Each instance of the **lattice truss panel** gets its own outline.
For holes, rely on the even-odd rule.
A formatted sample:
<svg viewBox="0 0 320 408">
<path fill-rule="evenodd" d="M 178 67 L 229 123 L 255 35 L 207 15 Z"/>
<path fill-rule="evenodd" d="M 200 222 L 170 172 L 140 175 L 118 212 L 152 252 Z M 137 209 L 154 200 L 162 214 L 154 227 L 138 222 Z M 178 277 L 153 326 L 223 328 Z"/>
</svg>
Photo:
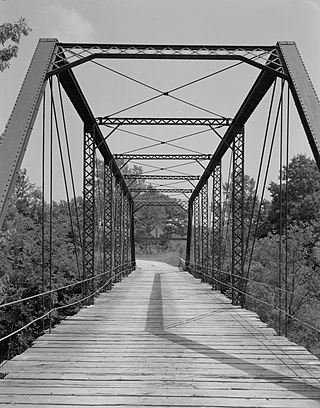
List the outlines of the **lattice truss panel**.
<svg viewBox="0 0 320 408">
<path fill-rule="evenodd" d="M 123 264 L 123 251 L 122 249 L 123 241 L 123 195 L 120 184 L 116 182 L 115 195 L 115 234 L 114 243 L 115 263 L 114 265 L 116 269 L 114 272 L 120 276 L 122 270 Z M 120 280 L 119 276 L 116 281 Z"/>
<path fill-rule="evenodd" d="M 202 279 L 208 282 L 209 268 L 209 239 L 208 216 L 209 211 L 208 204 L 208 182 L 203 187 L 201 191 L 201 241 L 202 245 L 201 258 L 201 263 L 203 267 L 202 275 Z"/>
<path fill-rule="evenodd" d="M 232 189 L 232 262 L 231 279 L 232 301 L 236 304 L 242 304 L 244 284 L 243 275 L 243 258 L 244 244 L 243 240 L 244 236 L 244 215 L 243 211 L 244 201 L 244 131 L 242 129 L 236 132 L 233 145 L 233 166 Z"/>
<path fill-rule="evenodd" d="M 84 133 L 84 146 L 83 191 L 83 268 L 84 280 L 93 277 L 95 272 L 94 263 L 95 255 L 94 257 L 95 245 L 95 160 L 95 155 L 94 130 L 89 131 L 85 130 Z M 91 280 L 86 283 L 86 293 L 89 294 L 94 292 L 94 280 Z"/>
<path fill-rule="evenodd" d="M 106 275 L 106 280 L 112 279 L 111 273 L 114 263 L 114 237 L 113 233 L 114 227 L 114 207 L 113 209 L 114 201 L 114 178 L 111 171 L 110 164 L 104 163 L 104 272 L 111 271 Z M 111 281 L 107 288 L 111 289 Z"/>
<path fill-rule="evenodd" d="M 221 167 L 221 163 L 218 163 L 214 170 L 213 177 L 212 204 L 212 229 L 211 233 L 212 263 L 212 282 L 213 288 L 220 288 L 219 280 L 221 281 L 220 271 L 221 267 L 221 254 L 222 246 L 221 248 L 222 230 L 222 213 L 221 209 L 222 201 L 221 186 L 222 180 Z"/>
<path fill-rule="evenodd" d="M 113 45 L 75 44 L 61 43 L 56 58 L 56 67 L 67 64 L 74 66 L 95 58 L 135 58 L 152 59 L 156 58 L 163 59 L 209 59 L 240 60 L 260 68 L 262 67 L 269 66 L 279 73 L 283 73 L 283 66 L 280 60 L 276 46 L 260 47 L 248 46 L 240 47 L 224 46 L 167 46 L 143 45 L 129 46 L 131 45 Z"/>
</svg>

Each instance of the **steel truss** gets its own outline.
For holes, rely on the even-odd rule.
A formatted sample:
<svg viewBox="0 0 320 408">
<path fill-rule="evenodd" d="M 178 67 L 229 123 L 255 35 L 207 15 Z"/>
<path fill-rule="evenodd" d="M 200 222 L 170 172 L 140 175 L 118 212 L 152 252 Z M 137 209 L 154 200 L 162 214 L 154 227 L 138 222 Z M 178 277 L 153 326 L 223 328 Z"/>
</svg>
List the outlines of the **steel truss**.
<svg viewBox="0 0 320 408">
<path fill-rule="evenodd" d="M 185 270 L 186 270 L 192 273 L 191 260 L 191 253 L 193 241 L 193 222 L 194 204 L 195 203 L 190 200 L 188 202 L 188 215 L 187 236 L 186 248 L 185 263 Z"/>
<path fill-rule="evenodd" d="M 123 234 L 122 232 L 123 238 L 123 246 L 122 248 L 123 252 L 122 256 L 123 270 L 123 276 L 127 276 L 128 274 L 129 252 L 129 210 L 128 201 L 126 197 L 123 197 Z"/>
<path fill-rule="evenodd" d="M 98 125 L 112 126 L 129 125 L 181 125 L 204 126 L 229 126 L 233 120 L 230 118 L 129 118 L 109 117 L 97 117 L 96 121 Z"/>
<path fill-rule="evenodd" d="M 203 187 L 201 191 L 201 241 L 202 247 L 201 254 L 202 276 L 202 280 L 206 282 L 210 281 L 208 280 L 209 271 L 209 239 L 208 216 L 208 184 L 206 183 Z"/>
<path fill-rule="evenodd" d="M 245 284 L 243 271 L 244 267 L 243 263 L 244 249 L 244 244 L 243 240 L 244 236 L 244 128 L 239 128 L 235 135 L 233 145 L 233 164 L 232 187 L 232 259 L 231 282 L 231 289 L 232 303 L 243 305 Z"/>
<path fill-rule="evenodd" d="M 111 171 L 122 196 L 128 196 L 130 203 L 130 216 L 133 221 L 133 203 L 131 194 L 102 134 L 71 68 L 96 58 L 125 59 L 212 60 L 239 60 L 256 67 L 260 70 L 258 77 L 228 128 L 216 151 L 211 158 L 202 176 L 164 176 L 146 175 L 130 178 L 185 180 L 199 180 L 189 200 L 189 217 L 194 215 L 196 228 L 199 219 L 195 203 L 198 199 L 201 190 L 228 149 L 234 145 L 236 150 L 241 150 L 241 130 L 271 87 L 278 76 L 288 81 L 300 118 L 319 169 L 320 167 L 320 104 L 296 46 L 294 42 L 280 42 L 271 46 L 224 46 L 170 45 L 84 44 L 60 43 L 54 39 L 40 39 L 16 102 L 0 143 L 0 229 L 5 216 L 7 205 L 15 184 L 16 177 L 24 156 L 48 78 L 57 74 L 61 85 L 76 111 L 85 126 L 84 181 L 84 229 L 85 233 L 83 254 L 84 274 L 94 274 L 94 260 L 90 243 L 94 242 L 94 227 L 86 224 L 90 222 L 94 225 L 93 203 L 94 177 L 90 180 L 89 175 L 92 171 L 94 164 L 90 165 L 95 145 L 107 164 L 112 163 Z M 234 301 L 241 303 L 241 280 L 237 281 L 242 272 L 242 250 L 239 244 L 241 233 L 239 213 L 234 210 L 235 257 L 232 273 L 232 280 Z M 240 210 L 240 193 L 241 155 L 235 154 L 235 186 L 233 208 Z M 133 222 L 131 222 L 131 246 L 132 262 L 134 265 Z M 190 259 L 191 240 L 187 239 L 186 265 Z M 115 218 L 120 220 L 121 212 L 117 204 Z M 188 237 L 192 231 L 192 226 L 188 226 Z M 162 92 L 166 97 L 170 92 Z M 118 254 L 114 253 L 118 263 Z M 114 229 L 120 229 L 116 224 Z M 120 196 L 118 191 L 117 202 Z"/>
<path fill-rule="evenodd" d="M 194 207 L 193 216 L 194 220 L 193 237 L 193 241 L 194 263 L 194 275 L 195 277 L 199 277 L 201 266 L 201 234 L 200 213 L 200 199 L 198 195 L 194 201 Z"/>
<path fill-rule="evenodd" d="M 275 72 L 280 76 L 284 76 L 282 63 L 279 57 L 277 46 L 234 46 L 172 45 L 130 45 L 122 44 L 118 45 L 112 44 L 90 44 L 60 43 L 58 51 L 56 55 L 56 65 L 49 75 L 54 75 L 59 73 L 66 69 L 70 69 L 74 67 L 97 58 L 102 59 L 153 59 L 192 60 L 224 60 L 229 61 L 238 60 L 249 64 L 262 70 Z"/>
<path fill-rule="evenodd" d="M 123 264 L 123 255 L 122 246 L 123 242 L 122 238 L 123 228 L 123 196 L 120 184 L 116 183 L 115 190 L 115 219 L 114 254 L 115 254 L 114 259 L 115 274 L 117 275 L 114 282 L 119 282 L 121 279 Z"/>
<path fill-rule="evenodd" d="M 95 153 L 94 128 L 85 126 L 84 131 L 84 142 L 83 177 L 83 279 L 89 279 L 95 276 L 94 258 L 95 260 Z M 85 296 L 90 296 L 95 290 L 95 282 L 93 278 L 84 284 Z M 88 303 L 92 303 L 93 299 L 91 297 Z"/>
<path fill-rule="evenodd" d="M 165 193 L 180 193 L 184 194 L 188 193 L 192 193 L 194 191 L 191 189 L 140 189 L 136 188 L 138 189 L 130 189 L 131 192 L 150 193 L 150 194 Z"/>
<path fill-rule="evenodd" d="M 209 160 L 213 157 L 209 154 L 186 154 L 177 155 L 169 154 L 143 154 L 145 155 L 139 154 L 132 154 L 134 155 L 126 154 L 115 154 L 114 157 L 115 159 L 132 160 Z"/>
<path fill-rule="evenodd" d="M 212 203 L 212 283 L 213 289 L 221 289 L 221 281 L 225 279 L 225 276 L 222 276 L 220 272 L 221 270 L 221 264 L 222 224 L 222 213 L 221 209 L 222 201 L 222 192 L 221 187 L 222 181 L 221 166 L 221 162 L 214 168 L 213 180 Z"/>
<path fill-rule="evenodd" d="M 108 289 L 112 289 L 112 273 L 114 262 L 114 238 L 113 234 L 114 226 L 114 207 L 113 209 L 114 198 L 113 175 L 110 166 L 105 161 L 104 166 L 104 246 L 104 273 L 106 273 L 106 280 L 111 280 L 107 287 Z"/>
<path fill-rule="evenodd" d="M 135 203 L 135 207 L 134 212 L 135 212 L 141 209 L 142 207 L 147 206 L 153 206 L 168 207 L 177 206 L 181 208 L 185 211 L 187 212 L 187 207 L 188 203 L 187 202 L 179 201 L 162 201 L 158 200 L 154 201 L 146 200 L 147 201 L 141 200 L 135 200 L 134 205 Z"/>
<path fill-rule="evenodd" d="M 163 175 L 137 175 L 124 174 L 124 179 L 143 179 L 166 180 L 187 180 L 185 181 L 192 180 L 199 180 L 200 178 L 200 176 L 188 176 L 190 175 L 183 176 Z"/>
</svg>

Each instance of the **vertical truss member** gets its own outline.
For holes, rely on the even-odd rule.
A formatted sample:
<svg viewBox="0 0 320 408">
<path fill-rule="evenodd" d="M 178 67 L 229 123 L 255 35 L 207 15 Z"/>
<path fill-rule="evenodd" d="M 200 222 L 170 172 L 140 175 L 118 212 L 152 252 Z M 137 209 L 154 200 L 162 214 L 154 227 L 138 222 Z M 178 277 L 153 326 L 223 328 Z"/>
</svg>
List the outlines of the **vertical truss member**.
<svg viewBox="0 0 320 408">
<path fill-rule="evenodd" d="M 128 224 L 129 219 L 129 215 L 128 211 L 129 209 L 128 202 L 126 197 L 123 197 L 123 218 L 122 216 L 123 222 L 123 235 L 122 233 L 123 239 L 123 253 L 122 257 L 123 269 L 123 276 L 127 276 L 129 273 L 128 266 L 128 262 L 129 256 L 128 258 L 129 242 L 129 222 Z"/>
<path fill-rule="evenodd" d="M 192 240 L 193 228 L 192 224 L 193 218 L 193 203 L 190 199 L 188 202 L 188 218 L 187 237 L 186 249 L 185 266 L 185 270 L 189 271 L 190 274 L 191 272 L 190 262 L 191 254 Z"/>
<path fill-rule="evenodd" d="M 201 237 L 202 251 L 201 253 L 202 257 L 201 262 L 202 268 L 202 280 L 209 283 L 209 251 L 208 218 L 208 182 L 206 182 L 201 191 Z"/>
<path fill-rule="evenodd" d="M 201 261 L 200 257 L 201 251 L 201 240 L 200 211 L 200 199 L 198 195 L 194 201 L 194 235 L 194 246 L 193 244 L 194 250 L 194 275 L 195 277 L 199 277 L 199 272 L 201 268 Z"/>
<path fill-rule="evenodd" d="M 83 278 L 86 279 L 94 278 L 95 274 L 94 261 L 95 227 L 95 151 L 94 134 L 95 128 L 92 126 L 85 126 L 84 128 L 83 175 L 83 274 Z M 84 286 L 85 295 L 89 296 L 95 291 L 95 284 L 94 279 L 92 279 L 85 283 Z M 93 296 L 88 303 L 89 304 L 93 303 Z"/>
<path fill-rule="evenodd" d="M 122 216 L 123 212 L 122 210 L 123 204 L 122 206 L 123 197 L 121 187 L 119 183 L 116 183 L 115 194 L 115 213 L 114 211 L 115 219 L 115 243 L 114 247 L 115 259 L 115 273 L 117 276 L 115 280 L 117 282 L 121 281 L 122 269 L 122 225 L 123 227 Z"/>
<path fill-rule="evenodd" d="M 129 201 L 130 215 L 130 254 L 131 270 L 133 270 L 136 268 L 135 253 L 135 243 L 134 236 L 135 238 L 134 227 L 134 206 L 133 201 Z"/>
<path fill-rule="evenodd" d="M 114 219 L 113 208 L 113 177 L 111 169 L 111 163 L 107 164 L 104 160 L 104 242 L 104 266 L 103 272 L 106 273 L 106 281 L 110 281 L 106 288 L 110 290 L 112 287 L 112 272 L 114 261 L 114 253 L 113 230 Z"/>
<path fill-rule="evenodd" d="M 221 246 L 222 228 L 221 205 L 221 162 L 217 164 L 214 170 L 213 179 L 212 206 L 212 289 L 220 289 L 221 287 L 220 282 L 222 278 L 220 270 L 221 270 Z"/>
<path fill-rule="evenodd" d="M 244 264 L 243 266 L 244 245 L 243 241 L 244 235 L 244 214 L 243 210 L 244 204 L 244 128 L 242 127 L 235 130 L 235 133 L 233 145 L 233 165 L 232 188 L 232 258 L 231 281 L 231 286 L 232 304 L 243 305 L 244 299 L 244 287 L 245 289 L 243 274 Z"/>
</svg>

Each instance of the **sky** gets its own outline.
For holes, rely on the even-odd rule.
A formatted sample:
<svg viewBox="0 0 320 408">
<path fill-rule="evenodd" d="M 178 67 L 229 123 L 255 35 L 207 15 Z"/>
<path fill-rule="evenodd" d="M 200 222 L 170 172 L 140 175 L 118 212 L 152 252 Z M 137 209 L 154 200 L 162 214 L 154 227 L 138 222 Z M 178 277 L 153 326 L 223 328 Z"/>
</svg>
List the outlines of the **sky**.
<svg viewBox="0 0 320 408">
<path fill-rule="evenodd" d="M 33 32 L 27 37 L 22 38 L 18 58 L 12 61 L 11 68 L 0 74 L 0 126 L 1 132 L 10 114 L 39 38 L 56 38 L 62 42 L 76 42 L 120 44 L 175 44 L 226 45 L 272 45 L 279 41 L 295 41 L 318 95 L 320 94 L 320 0 L 89 0 L 0 0 L 0 14 L 2 22 L 16 21 L 20 16 L 25 17 Z M 217 62 L 214 67 L 211 63 L 136 61 L 102 60 L 103 67 L 91 63 L 77 68 L 74 71 L 96 116 L 109 115 L 155 95 L 153 91 L 110 71 L 115 70 L 161 90 L 169 90 L 232 64 Z M 232 117 L 258 74 L 256 69 L 242 65 L 237 69 L 229 69 L 223 78 L 218 75 L 178 91 L 175 95 L 209 111 Z M 143 148 L 151 144 L 145 138 L 118 131 L 107 140 L 114 153 L 122 153 L 137 149 L 136 153 L 188 153 L 183 149 L 204 153 L 213 153 L 219 139 L 210 133 L 187 138 L 166 150 L 161 150 L 159 146 Z M 126 111 L 118 116 L 209 116 L 203 111 L 172 99 L 159 98 L 138 108 Z M 248 127 L 246 170 L 254 178 L 257 165 L 257 141 L 264 132 L 267 101 Z M 148 137 L 167 140 L 200 130 L 176 128 L 164 129 L 126 128 Z M 292 113 L 293 124 L 290 154 L 310 152 L 298 119 Z M 39 184 L 39 170 L 34 166 L 39 156 L 36 125 L 33 145 L 32 139 L 23 165 L 30 171 L 30 178 Z M 82 129 L 68 106 L 70 113 L 70 133 L 74 143 L 73 158 L 75 163 L 80 163 L 81 145 L 79 139 Z M 179 167 L 174 170 L 193 174 L 201 174 L 202 168 L 188 167 Z M 75 166 L 80 190 L 81 169 Z M 155 171 L 154 167 L 145 167 L 146 172 Z M 275 168 L 272 178 L 278 176 Z M 111 129 L 103 129 L 105 135 Z"/>
</svg>

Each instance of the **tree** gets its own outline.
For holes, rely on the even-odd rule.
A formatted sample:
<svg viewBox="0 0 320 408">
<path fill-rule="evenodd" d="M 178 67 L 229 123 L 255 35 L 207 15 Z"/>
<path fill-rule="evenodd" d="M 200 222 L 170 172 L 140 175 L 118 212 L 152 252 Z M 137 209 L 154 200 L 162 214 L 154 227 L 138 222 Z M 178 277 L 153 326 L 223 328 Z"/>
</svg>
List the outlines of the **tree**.
<svg viewBox="0 0 320 408">
<path fill-rule="evenodd" d="M 280 208 L 283 216 L 282 225 L 283 227 L 285 224 L 284 216 L 286 212 L 285 203 L 287 200 L 288 204 L 287 210 L 288 214 L 288 225 L 296 223 L 309 223 L 319 219 L 320 191 L 320 173 L 315 161 L 303 154 L 300 154 L 293 157 L 287 168 L 284 165 L 283 172 L 283 180 L 288 179 L 288 197 L 286 197 L 286 186 L 282 182 L 282 192 L 280 195 L 280 183 L 271 182 L 269 189 L 272 198 L 267 221 L 269 231 L 279 231 Z M 282 201 L 281 206 L 279 201 Z"/>
<path fill-rule="evenodd" d="M 3 48 L 0 49 L 0 71 L 3 71 L 10 66 L 10 60 L 18 55 L 18 45 L 22 36 L 22 35 L 26 36 L 32 31 L 24 18 L 20 17 L 16 22 L 12 23 L 4 23 L 0 25 L 0 42 Z M 6 43 L 9 42 L 9 44 Z"/>
</svg>

